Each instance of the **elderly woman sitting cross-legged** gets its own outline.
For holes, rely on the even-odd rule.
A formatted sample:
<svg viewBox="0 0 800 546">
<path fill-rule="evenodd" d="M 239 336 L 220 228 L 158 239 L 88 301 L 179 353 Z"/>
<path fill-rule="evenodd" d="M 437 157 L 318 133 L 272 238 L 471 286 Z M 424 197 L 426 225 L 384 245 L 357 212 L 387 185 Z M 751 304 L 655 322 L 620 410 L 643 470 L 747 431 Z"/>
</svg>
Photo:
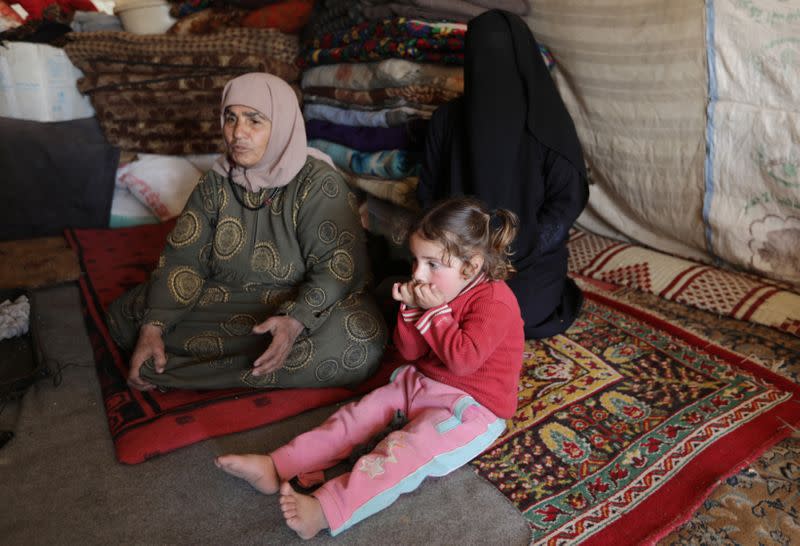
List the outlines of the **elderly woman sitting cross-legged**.
<svg viewBox="0 0 800 546">
<path fill-rule="evenodd" d="M 132 351 L 128 383 L 141 391 L 161 387 L 207 389 L 245 386 L 270 388 L 357 385 L 376 370 L 387 339 L 386 328 L 377 306 L 366 289 L 369 265 L 355 197 L 325 155 L 307 147 L 303 119 L 294 92 L 286 82 L 270 74 L 256 73 L 236 77 L 225 86 L 222 99 L 222 128 L 227 151 L 202 178 L 168 237 L 158 265 L 150 279 L 113 303 L 108 312 L 109 329 L 120 347 Z"/>
</svg>

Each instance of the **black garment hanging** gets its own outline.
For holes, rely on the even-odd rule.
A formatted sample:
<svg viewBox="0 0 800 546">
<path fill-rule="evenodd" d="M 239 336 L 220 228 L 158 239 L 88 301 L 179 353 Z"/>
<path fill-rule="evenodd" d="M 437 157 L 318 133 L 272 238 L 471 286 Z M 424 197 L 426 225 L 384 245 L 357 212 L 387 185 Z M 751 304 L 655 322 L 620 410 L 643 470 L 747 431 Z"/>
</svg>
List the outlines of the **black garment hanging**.
<svg viewBox="0 0 800 546">
<path fill-rule="evenodd" d="M 527 338 L 548 337 L 564 331 L 573 321 L 582 304 L 582 294 L 573 281 L 567 277 L 567 234 L 588 200 L 588 186 L 581 148 L 573 122 L 542 59 L 538 45 L 526 24 L 516 15 L 500 10 L 491 10 L 471 20 L 468 25 L 465 52 L 465 95 L 437 109 L 430 123 L 426 143 L 426 152 L 417 192 L 418 199 L 424 208 L 447 196 L 464 194 L 477 196 L 491 208 L 507 208 L 520 217 L 520 230 L 513 247 L 513 263 L 519 272 L 508 282 L 520 303 Z"/>
</svg>

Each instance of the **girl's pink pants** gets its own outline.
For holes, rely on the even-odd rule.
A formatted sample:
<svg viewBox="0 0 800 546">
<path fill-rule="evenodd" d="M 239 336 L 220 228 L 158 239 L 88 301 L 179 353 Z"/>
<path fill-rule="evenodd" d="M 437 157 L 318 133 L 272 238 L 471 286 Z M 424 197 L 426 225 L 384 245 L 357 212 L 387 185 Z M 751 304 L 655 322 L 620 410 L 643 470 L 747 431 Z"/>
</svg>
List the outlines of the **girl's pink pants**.
<svg viewBox="0 0 800 546">
<path fill-rule="evenodd" d="M 281 479 L 287 480 L 299 475 L 318 473 L 347 458 L 353 449 L 360 444 L 365 444 L 389 424 L 397 410 L 402 410 L 409 421 L 403 429 L 392 432 L 378 444 L 372 452 L 359 458 L 351 471 L 326 482 L 313 494 L 320 502 L 330 528 L 331 535 L 335 535 L 393 503 L 400 494 L 412 491 L 428 476 L 443 476 L 462 466 L 488 448 L 504 430 L 506 423 L 462 391 L 426 377 L 410 365 L 397 369 L 390 383 L 341 408 L 321 425 L 299 436 L 270 454 Z"/>
</svg>

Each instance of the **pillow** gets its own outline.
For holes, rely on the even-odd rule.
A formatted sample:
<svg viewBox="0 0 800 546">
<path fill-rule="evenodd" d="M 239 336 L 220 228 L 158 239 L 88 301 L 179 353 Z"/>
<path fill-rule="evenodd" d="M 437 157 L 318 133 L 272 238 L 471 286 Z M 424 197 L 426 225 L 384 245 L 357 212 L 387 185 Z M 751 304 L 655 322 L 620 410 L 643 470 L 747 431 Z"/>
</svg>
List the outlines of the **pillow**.
<svg viewBox="0 0 800 546">
<path fill-rule="evenodd" d="M 157 223 L 158 219 L 153 215 L 147 207 L 126 188 L 122 187 L 116 187 L 113 195 L 109 225 L 110 228 L 128 227 L 137 225 L 146 224 Z"/>
<path fill-rule="evenodd" d="M 203 173 L 199 170 L 187 159 L 183 157 L 146 154 L 139 154 L 138 159 L 119 168 L 117 172 L 117 186 L 126 188 L 140 201 L 162 222 L 178 216 L 183 209 L 190 195 Z"/>
</svg>

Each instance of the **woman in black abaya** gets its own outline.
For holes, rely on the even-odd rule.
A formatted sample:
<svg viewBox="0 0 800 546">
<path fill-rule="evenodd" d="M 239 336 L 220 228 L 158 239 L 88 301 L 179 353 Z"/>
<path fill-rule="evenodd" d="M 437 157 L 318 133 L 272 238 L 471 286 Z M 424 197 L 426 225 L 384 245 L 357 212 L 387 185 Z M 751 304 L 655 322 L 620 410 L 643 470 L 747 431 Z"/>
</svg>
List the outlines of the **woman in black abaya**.
<svg viewBox="0 0 800 546">
<path fill-rule="evenodd" d="M 465 92 L 463 96 L 440 107 L 433 115 L 427 136 L 425 158 L 417 192 L 420 204 L 426 208 L 439 199 L 458 194 L 475 195 L 492 208 L 508 208 L 520 217 L 520 231 L 513 247 L 513 263 L 519 272 L 508 282 L 520 303 L 527 338 L 544 338 L 560 333 L 569 327 L 580 310 L 583 296 L 575 283 L 567 277 L 567 234 L 588 200 L 588 186 L 582 153 L 573 122 L 544 64 L 538 45 L 526 24 L 517 16 L 501 10 L 491 10 L 471 20 L 468 25 L 465 52 Z"/>
</svg>

